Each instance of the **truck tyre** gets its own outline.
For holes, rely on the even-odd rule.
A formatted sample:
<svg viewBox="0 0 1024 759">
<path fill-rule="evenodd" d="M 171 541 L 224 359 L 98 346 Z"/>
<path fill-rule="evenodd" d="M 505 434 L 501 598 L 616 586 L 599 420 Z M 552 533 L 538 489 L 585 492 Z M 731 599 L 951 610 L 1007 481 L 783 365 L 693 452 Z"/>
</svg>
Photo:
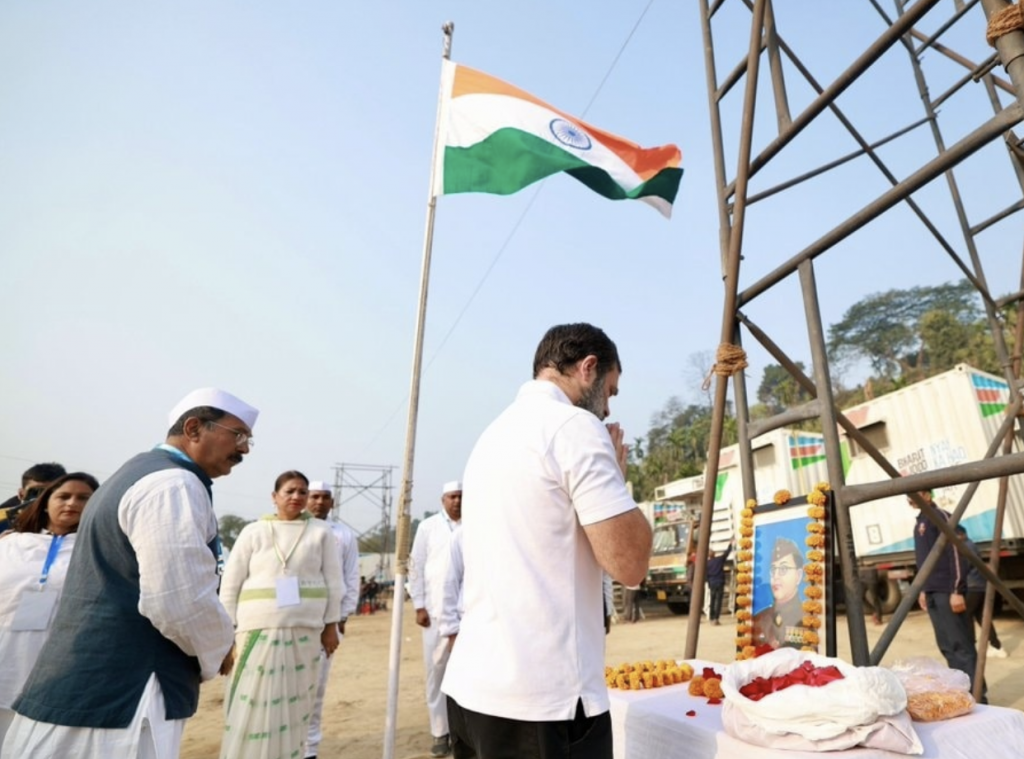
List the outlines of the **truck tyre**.
<svg viewBox="0 0 1024 759">
<path fill-rule="evenodd" d="M 898 606 L 900 602 L 902 594 L 898 580 L 886 577 L 884 585 L 884 589 L 879 598 L 879 602 L 882 614 L 890 614 L 894 612 Z"/>
<path fill-rule="evenodd" d="M 675 615 L 682 615 L 688 613 L 689 609 L 689 604 L 682 602 L 667 602 L 667 606 L 670 612 Z"/>
</svg>

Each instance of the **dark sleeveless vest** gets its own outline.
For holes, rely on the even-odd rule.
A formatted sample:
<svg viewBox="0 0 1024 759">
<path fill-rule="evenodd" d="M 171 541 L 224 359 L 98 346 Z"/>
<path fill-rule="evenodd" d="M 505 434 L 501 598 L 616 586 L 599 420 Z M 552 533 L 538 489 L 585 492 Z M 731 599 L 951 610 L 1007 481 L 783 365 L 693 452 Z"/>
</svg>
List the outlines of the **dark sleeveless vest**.
<svg viewBox="0 0 1024 759">
<path fill-rule="evenodd" d="M 199 662 L 166 638 L 137 610 L 140 597 L 139 567 L 136 554 L 118 523 L 118 507 L 126 491 L 146 475 L 169 469 L 185 469 L 200 479 L 209 492 L 213 481 L 196 465 L 159 448 L 136 456 L 126 463 L 93 494 L 83 514 L 57 612 L 52 623 L 50 636 L 19 698 L 13 703 L 13 710 L 33 720 L 71 727 L 124 728 L 130 724 L 151 674 L 156 673 L 165 700 L 167 720 L 186 719 L 197 710 L 201 677 Z"/>
</svg>

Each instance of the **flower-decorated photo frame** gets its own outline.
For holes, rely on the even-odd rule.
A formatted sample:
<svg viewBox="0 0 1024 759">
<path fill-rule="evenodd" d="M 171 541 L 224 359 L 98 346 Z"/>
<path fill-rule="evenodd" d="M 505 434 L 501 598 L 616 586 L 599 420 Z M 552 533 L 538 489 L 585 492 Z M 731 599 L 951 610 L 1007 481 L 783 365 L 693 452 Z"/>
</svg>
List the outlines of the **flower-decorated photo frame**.
<svg viewBox="0 0 1024 759">
<path fill-rule="evenodd" d="M 737 555 L 737 659 L 748 659 L 782 646 L 822 653 L 826 650 L 825 614 L 828 602 L 829 572 L 826 568 L 830 535 L 831 493 L 827 483 L 820 483 L 805 497 L 793 498 L 786 490 L 776 493 L 774 503 L 760 506 L 749 500 L 741 516 L 739 548 Z"/>
</svg>

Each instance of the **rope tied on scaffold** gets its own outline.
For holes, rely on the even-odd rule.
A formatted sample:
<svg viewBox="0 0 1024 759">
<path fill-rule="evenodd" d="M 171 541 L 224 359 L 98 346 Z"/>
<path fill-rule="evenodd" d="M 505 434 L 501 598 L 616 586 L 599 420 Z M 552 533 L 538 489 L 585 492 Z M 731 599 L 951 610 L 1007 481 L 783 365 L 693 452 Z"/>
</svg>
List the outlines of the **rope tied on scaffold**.
<svg viewBox="0 0 1024 759">
<path fill-rule="evenodd" d="M 1004 35 L 1015 31 L 1024 30 L 1024 6 L 1019 3 L 1010 5 L 995 13 L 989 19 L 986 32 L 986 39 L 989 45 L 994 47 L 996 39 Z"/>
<path fill-rule="evenodd" d="M 730 377 L 746 368 L 748 364 L 745 352 L 741 347 L 728 343 L 721 343 L 718 348 L 716 354 L 716 360 L 709 371 L 702 384 L 702 389 L 706 391 L 710 388 L 712 375 L 717 375 L 721 377 Z"/>
</svg>

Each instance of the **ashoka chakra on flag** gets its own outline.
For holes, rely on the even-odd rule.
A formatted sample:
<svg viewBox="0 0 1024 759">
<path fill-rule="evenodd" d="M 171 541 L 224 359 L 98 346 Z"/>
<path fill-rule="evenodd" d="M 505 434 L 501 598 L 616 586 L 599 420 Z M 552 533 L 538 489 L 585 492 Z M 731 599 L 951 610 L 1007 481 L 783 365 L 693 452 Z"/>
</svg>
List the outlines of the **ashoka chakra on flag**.
<svg viewBox="0 0 1024 759">
<path fill-rule="evenodd" d="M 592 126 L 558 110 L 526 92 L 487 74 L 444 60 L 439 131 L 439 146 L 433 191 L 435 195 L 474 192 L 508 195 L 552 174 L 565 172 L 605 197 L 616 200 L 635 199 L 653 206 L 668 218 L 682 177 L 680 150 L 673 144 L 648 149 Z"/>
</svg>

